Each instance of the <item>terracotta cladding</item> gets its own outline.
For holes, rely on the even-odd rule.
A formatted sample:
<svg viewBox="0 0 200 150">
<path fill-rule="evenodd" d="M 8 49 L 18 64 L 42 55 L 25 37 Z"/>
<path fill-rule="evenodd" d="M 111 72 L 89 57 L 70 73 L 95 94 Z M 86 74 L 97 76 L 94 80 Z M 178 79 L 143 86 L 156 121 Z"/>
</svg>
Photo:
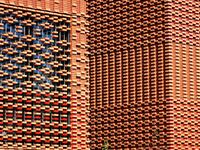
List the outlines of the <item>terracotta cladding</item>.
<svg viewBox="0 0 200 150">
<path fill-rule="evenodd" d="M 134 1 L 120 0 L 111 0 L 107 1 L 93 0 L 88 0 L 87 7 L 89 18 L 89 32 L 88 39 L 90 55 L 90 107 L 91 113 L 90 120 L 90 145 L 91 149 L 101 149 L 104 142 L 108 141 L 110 149 L 199 149 L 199 132 L 197 131 L 199 124 L 198 74 L 199 26 L 199 1 L 181 0 L 177 1 L 169 0 L 159 0 L 146 1 L 138 0 Z"/>
<path fill-rule="evenodd" d="M 0 149 L 69 149 L 88 149 L 87 128 L 88 115 L 89 77 L 88 56 L 86 40 L 86 18 L 85 1 L 51 1 L 43 0 L 33 1 L 8 0 L 0 2 L 1 9 L 0 18 L 0 37 L 1 42 L 0 47 L 0 69 L 1 73 L 0 90 Z"/>
</svg>

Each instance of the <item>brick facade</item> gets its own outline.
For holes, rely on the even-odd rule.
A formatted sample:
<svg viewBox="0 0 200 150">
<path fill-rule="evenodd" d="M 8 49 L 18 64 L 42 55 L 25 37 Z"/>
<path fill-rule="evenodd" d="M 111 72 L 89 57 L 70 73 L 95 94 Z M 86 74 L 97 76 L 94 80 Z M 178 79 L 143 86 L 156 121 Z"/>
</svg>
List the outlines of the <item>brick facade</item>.
<svg viewBox="0 0 200 150">
<path fill-rule="evenodd" d="M 88 149 L 87 129 L 88 115 L 89 74 L 87 45 L 86 44 L 86 11 L 85 9 L 86 3 L 82 0 L 78 2 L 74 0 L 70 1 L 54 0 L 27 1 L 15 0 L 1 0 L 0 28 L 0 38 L 1 42 L 0 49 L 0 69 L 1 73 L 0 92 L 0 149 L 49 149 Z"/>
<path fill-rule="evenodd" d="M 100 149 L 105 141 L 108 141 L 109 149 L 167 149 L 200 149 L 200 144 L 198 128 L 200 124 L 199 121 L 199 70 L 199 17 L 200 19 L 199 10 L 200 1 L 188 0 L 149 0 L 137 0 L 133 1 L 121 0 L 111 0 L 107 1 L 95 0 L 88 0 L 87 7 L 89 18 L 89 33 L 88 40 L 90 47 L 90 108 L 91 112 L 90 119 L 90 143 L 91 149 Z"/>
</svg>

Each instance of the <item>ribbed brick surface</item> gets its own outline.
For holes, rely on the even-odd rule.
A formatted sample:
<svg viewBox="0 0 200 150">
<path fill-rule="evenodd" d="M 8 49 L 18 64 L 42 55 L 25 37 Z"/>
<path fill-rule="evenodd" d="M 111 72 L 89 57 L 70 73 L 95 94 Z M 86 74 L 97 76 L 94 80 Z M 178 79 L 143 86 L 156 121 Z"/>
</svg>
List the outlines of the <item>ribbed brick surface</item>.
<svg viewBox="0 0 200 150">
<path fill-rule="evenodd" d="M 86 31 L 85 27 L 86 23 L 85 5 L 84 1 L 51 1 L 46 0 L 36 1 L 22 1 L 18 0 L 14 1 L 1 1 L 0 6 L 0 61 L 0 149 L 80 149 L 78 150 L 88 149 L 87 129 L 88 93 L 89 80 L 88 73 L 88 55 L 86 41 Z"/>
<path fill-rule="evenodd" d="M 198 94 L 199 96 L 198 74 L 199 26 L 199 1 L 181 0 L 177 1 L 167 0 L 156 0 L 146 1 L 138 0 L 134 1 L 120 0 L 111 0 L 107 1 L 93 0 L 88 0 L 87 8 L 89 17 L 89 32 L 88 40 L 90 47 L 90 105 L 91 109 L 90 124 L 90 142 L 91 149 L 101 149 L 103 143 L 108 139 L 109 147 L 112 149 L 181 149 L 199 149 L 199 113 Z"/>
</svg>

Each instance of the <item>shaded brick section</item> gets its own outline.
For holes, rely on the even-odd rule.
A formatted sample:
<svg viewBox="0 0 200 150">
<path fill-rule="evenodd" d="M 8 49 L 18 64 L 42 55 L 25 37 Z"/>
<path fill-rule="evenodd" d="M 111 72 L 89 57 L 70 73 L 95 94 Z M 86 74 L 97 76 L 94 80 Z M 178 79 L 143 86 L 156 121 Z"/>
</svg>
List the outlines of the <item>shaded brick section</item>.
<svg viewBox="0 0 200 150">
<path fill-rule="evenodd" d="M 198 76 L 199 72 L 198 56 L 199 46 L 199 1 L 185 0 L 173 1 L 175 0 L 130 1 L 124 0 L 118 1 L 110 0 L 108 1 L 88 0 L 89 30 L 88 40 L 90 47 L 90 105 L 91 109 L 90 136 L 90 145 L 91 149 L 101 149 L 103 142 L 107 139 L 111 149 L 199 149 L 199 134 L 198 130 L 199 122 L 199 91 L 199 80 Z"/>
</svg>

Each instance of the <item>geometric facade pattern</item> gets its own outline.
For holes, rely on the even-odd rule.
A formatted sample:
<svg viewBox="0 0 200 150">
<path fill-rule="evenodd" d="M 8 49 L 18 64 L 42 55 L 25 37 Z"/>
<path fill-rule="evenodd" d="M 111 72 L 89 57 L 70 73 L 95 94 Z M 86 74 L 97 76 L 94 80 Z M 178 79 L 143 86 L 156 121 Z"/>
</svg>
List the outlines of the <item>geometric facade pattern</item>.
<svg viewBox="0 0 200 150">
<path fill-rule="evenodd" d="M 110 1 L 92 0 L 87 0 L 87 9 L 89 17 L 89 28 L 88 40 L 90 56 L 90 149 L 101 149 L 107 141 L 110 149 L 172 149 L 176 150 L 183 149 L 200 149 L 200 135 L 198 130 L 200 125 L 199 100 L 200 89 L 199 81 L 200 67 L 199 54 L 200 34 L 199 21 L 200 17 L 199 12 L 199 1 L 187 0 L 150 0 L 152 1 L 142 0 L 131 1 L 123 0 Z"/>
<path fill-rule="evenodd" d="M 179 150 L 181 149 L 200 149 L 199 129 L 200 123 L 199 103 L 200 89 L 200 64 L 200 25 L 200 2 L 192 0 L 137 0 L 133 1 L 121 0 L 111 0 L 107 1 L 95 0 L 87 0 L 87 16 L 86 12 L 86 2 L 82 0 L 0 0 L 0 136 L 0 149 L 101 149 L 107 141 L 109 149 L 170 149 Z M 90 107 L 89 103 L 89 92 L 90 94 Z M 86 21 L 88 18 L 89 25 Z"/>
<path fill-rule="evenodd" d="M 200 149 L 200 134 L 199 130 L 200 124 L 200 77 L 199 79 L 200 71 L 200 9 L 200 1 L 186 0 L 181 0 L 177 1 L 173 0 L 171 4 L 171 34 L 171 58 L 170 62 L 171 64 L 170 69 L 171 67 L 170 73 L 172 78 L 171 81 L 171 99 L 172 103 L 171 107 L 173 115 L 172 116 L 172 130 L 174 134 L 173 137 L 173 146 L 177 149 Z"/>
<path fill-rule="evenodd" d="M 7 134 L 0 139 L 4 146 L 12 146 L 14 145 L 19 148 L 24 144 L 28 146 L 35 144 L 38 148 L 45 144 L 45 149 L 50 147 L 57 148 L 63 145 L 66 149 L 69 145 L 70 139 L 70 18 L 61 16 L 42 14 L 21 10 L 1 8 L 0 21 L 0 38 L 1 42 L 0 51 L 0 69 L 1 79 L 0 86 L 1 92 L 0 96 L 1 100 L 1 133 Z"/>
<path fill-rule="evenodd" d="M 2 75 L 1 80 L 3 80 L 0 85 L 4 88 L 10 88 L 15 89 L 19 86 L 23 90 L 27 89 L 43 91 L 47 90 L 50 91 L 67 91 L 69 86 L 70 72 L 70 18 L 59 17 L 50 15 L 43 15 L 30 12 L 18 11 L 12 9 L 6 10 L 0 15 L 1 29 L 0 33 L 1 39 L 1 71 L 0 71 Z"/>
<path fill-rule="evenodd" d="M 38 1 L 0 0 L 0 85 L 0 149 L 88 149 L 88 134 L 87 129 L 88 103 L 88 84 L 89 80 L 88 71 L 88 55 L 86 41 L 86 26 L 85 1 L 80 1 L 44 0 Z"/>
</svg>

